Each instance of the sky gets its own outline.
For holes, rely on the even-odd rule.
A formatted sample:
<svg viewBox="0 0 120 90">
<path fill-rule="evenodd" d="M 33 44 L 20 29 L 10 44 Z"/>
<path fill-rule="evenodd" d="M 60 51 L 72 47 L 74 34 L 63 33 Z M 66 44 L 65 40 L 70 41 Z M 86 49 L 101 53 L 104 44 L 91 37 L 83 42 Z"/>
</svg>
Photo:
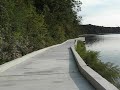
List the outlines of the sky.
<svg viewBox="0 0 120 90">
<path fill-rule="evenodd" d="M 102 26 L 111 27 L 116 27 L 120 26 L 120 0 L 81 0 L 82 4 L 81 9 L 83 11 L 79 12 L 78 11 L 78 15 L 81 15 L 82 17 L 82 24 L 90 24 Z"/>
</svg>

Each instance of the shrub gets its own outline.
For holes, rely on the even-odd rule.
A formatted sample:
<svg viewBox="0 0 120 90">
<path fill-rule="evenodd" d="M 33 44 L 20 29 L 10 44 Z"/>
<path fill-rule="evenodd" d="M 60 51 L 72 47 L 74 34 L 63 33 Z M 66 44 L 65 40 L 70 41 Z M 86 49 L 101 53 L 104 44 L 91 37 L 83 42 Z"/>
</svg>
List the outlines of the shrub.
<svg viewBox="0 0 120 90">
<path fill-rule="evenodd" d="M 86 50 L 86 48 L 83 42 L 82 41 L 78 41 L 76 48 L 76 50 L 81 57 L 82 57 L 86 64 L 98 73 L 103 77 L 109 81 L 109 82 L 113 83 L 116 87 L 120 88 L 120 84 L 118 80 L 119 78 L 120 80 L 120 68 L 119 67 L 114 65 L 114 64 L 109 62 L 105 63 L 101 61 L 98 57 L 99 57 L 99 52 L 94 51 Z"/>
</svg>

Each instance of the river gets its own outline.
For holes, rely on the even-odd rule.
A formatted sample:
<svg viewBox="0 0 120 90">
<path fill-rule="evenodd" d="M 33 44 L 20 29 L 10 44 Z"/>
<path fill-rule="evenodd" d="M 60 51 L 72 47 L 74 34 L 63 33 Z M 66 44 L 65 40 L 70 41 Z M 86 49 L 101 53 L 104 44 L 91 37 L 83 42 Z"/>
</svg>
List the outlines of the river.
<svg viewBox="0 0 120 90">
<path fill-rule="evenodd" d="M 120 67 L 120 34 L 111 34 L 107 35 L 100 35 L 86 36 L 85 40 L 86 38 L 86 48 L 87 50 L 91 50 L 99 52 L 99 59 L 104 62 L 111 62 L 115 64 L 115 65 L 119 65 Z"/>
</svg>

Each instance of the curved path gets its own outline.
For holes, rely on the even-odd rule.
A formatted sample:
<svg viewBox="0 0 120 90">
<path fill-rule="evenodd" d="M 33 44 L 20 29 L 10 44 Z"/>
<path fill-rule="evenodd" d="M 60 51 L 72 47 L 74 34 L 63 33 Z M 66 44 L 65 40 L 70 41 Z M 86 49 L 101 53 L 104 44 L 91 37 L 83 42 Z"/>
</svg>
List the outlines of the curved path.
<svg viewBox="0 0 120 90">
<path fill-rule="evenodd" d="M 74 45 L 74 40 L 70 40 L 65 43 L 59 46 L 57 46 L 46 51 L 33 57 L 28 60 L 5 71 L 0 74 L 0 90 L 94 90 L 94 89 L 90 83 L 80 74 L 76 66 L 76 65 L 75 61 L 70 50 L 70 46 Z"/>
</svg>

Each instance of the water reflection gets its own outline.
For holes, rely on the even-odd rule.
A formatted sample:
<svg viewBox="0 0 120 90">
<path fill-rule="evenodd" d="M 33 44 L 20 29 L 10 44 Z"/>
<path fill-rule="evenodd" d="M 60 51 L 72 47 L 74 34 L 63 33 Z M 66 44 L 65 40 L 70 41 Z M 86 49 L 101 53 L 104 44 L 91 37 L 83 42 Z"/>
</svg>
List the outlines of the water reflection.
<svg viewBox="0 0 120 90">
<path fill-rule="evenodd" d="M 115 64 L 120 66 L 120 34 L 112 34 L 110 35 L 100 35 L 86 36 L 85 41 L 86 39 L 86 46 L 87 50 L 92 50 L 101 52 L 100 53 L 100 57 L 99 58 L 104 62 L 111 62 Z"/>
<path fill-rule="evenodd" d="M 94 35 L 92 36 L 85 36 L 86 45 L 87 44 L 93 44 L 94 42 L 94 44 L 100 41 L 101 39 L 102 41 L 102 38 L 98 36 Z"/>
<path fill-rule="evenodd" d="M 87 50 L 91 50 L 95 51 L 100 52 L 99 54 L 99 58 L 101 61 L 107 63 L 105 62 L 109 62 L 114 63 L 114 64 L 119 66 L 120 68 L 120 34 L 112 34 L 110 35 L 98 35 L 88 36 L 90 35 L 86 36 L 85 35 L 86 44 L 86 48 Z M 118 79 L 119 84 L 120 83 L 120 79 Z M 118 87 L 120 87 L 119 85 Z"/>
</svg>

